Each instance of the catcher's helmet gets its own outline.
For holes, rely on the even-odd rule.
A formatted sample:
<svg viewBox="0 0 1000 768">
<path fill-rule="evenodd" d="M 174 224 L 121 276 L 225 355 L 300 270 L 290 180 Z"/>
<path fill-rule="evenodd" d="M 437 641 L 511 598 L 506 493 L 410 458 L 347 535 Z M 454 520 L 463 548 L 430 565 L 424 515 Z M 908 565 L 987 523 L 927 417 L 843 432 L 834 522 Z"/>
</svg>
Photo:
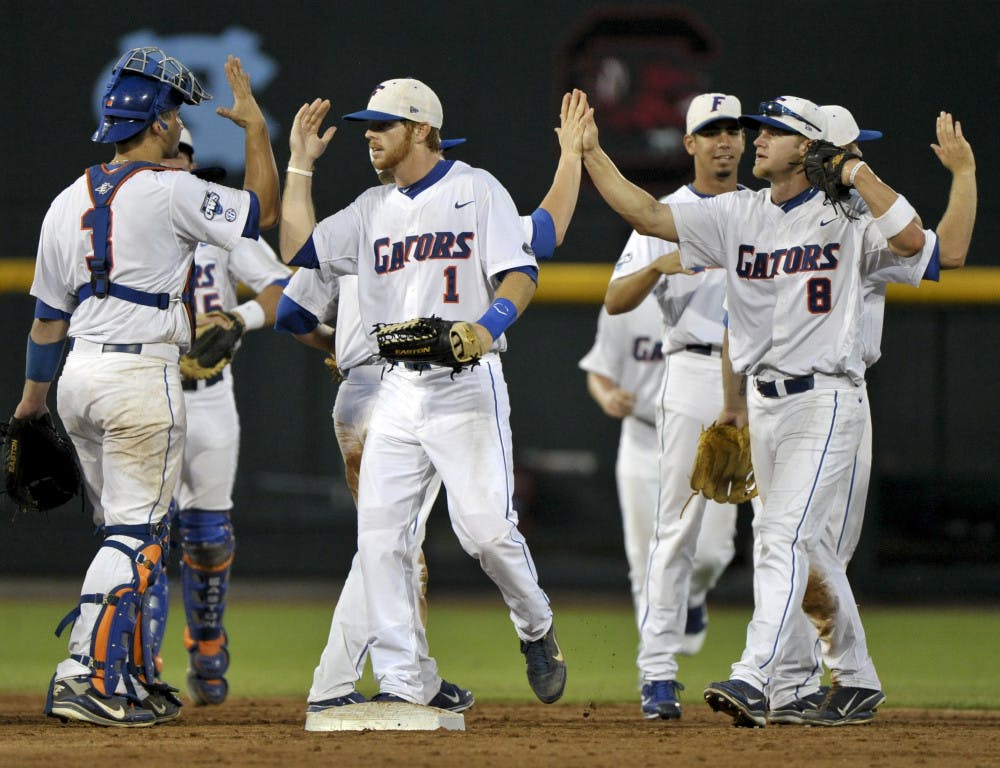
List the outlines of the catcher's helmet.
<svg viewBox="0 0 1000 768">
<path fill-rule="evenodd" d="M 132 137 L 151 124 L 160 113 L 176 108 L 185 103 L 195 105 L 212 98 L 189 69 L 178 60 L 169 56 L 161 49 L 154 47 L 133 48 L 121 58 L 114 68 L 101 103 L 101 122 L 91 139 L 100 143 L 120 142 Z"/>
</svg>

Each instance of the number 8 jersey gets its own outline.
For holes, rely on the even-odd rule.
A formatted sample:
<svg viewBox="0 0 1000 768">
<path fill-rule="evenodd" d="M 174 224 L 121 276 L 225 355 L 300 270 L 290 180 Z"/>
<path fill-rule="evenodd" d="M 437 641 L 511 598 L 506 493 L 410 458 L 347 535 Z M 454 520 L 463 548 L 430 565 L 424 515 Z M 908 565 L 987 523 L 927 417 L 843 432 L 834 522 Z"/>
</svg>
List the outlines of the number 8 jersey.
<svg viewBox="0 0 1000 768">
<path fill-rule="evenodd" d="M 864 341 L 862 337 L 863 279 L 876 279 L 879 272 L 891 273 L 892 281 L 918 285 L 931 254 L 929 248 L 911 257 L 894 255 L 868 213 L 846 215 L 827 203 L 821 192 L 813 187 L 778 206 L 770 201 L 771 188 L 754 191 L 742 190 L 688 204 L 671 205 L 680 241 L 682 261 L 686 267 L 717 266 L 726 270 L 730 352 L 735 372 L 771 379 L 777 376 L 797 377 L 814 373 L 845 374 L 858 384 L 864 379 Z"/>
</svg>

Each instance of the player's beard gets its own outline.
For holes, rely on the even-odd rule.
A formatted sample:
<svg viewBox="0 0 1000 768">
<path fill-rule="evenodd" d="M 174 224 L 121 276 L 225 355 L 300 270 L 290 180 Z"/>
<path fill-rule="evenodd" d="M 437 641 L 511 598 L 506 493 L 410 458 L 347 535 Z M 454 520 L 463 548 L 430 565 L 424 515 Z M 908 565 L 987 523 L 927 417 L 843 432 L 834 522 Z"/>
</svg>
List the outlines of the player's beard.
<svg viewBox="0 0 1000 768">
<path fill-rule="evenodd" d="M 400 143 L 389 149 L 383 149 L 380 158 L 372 158 L 372 162 L 376 170 L 380 173 L 384 171 L 392 171 L 405 160 L 411 151 L 413 146 L 413 136 L 411 132 L 407 130 L 403 139 Z"/>
</svg>

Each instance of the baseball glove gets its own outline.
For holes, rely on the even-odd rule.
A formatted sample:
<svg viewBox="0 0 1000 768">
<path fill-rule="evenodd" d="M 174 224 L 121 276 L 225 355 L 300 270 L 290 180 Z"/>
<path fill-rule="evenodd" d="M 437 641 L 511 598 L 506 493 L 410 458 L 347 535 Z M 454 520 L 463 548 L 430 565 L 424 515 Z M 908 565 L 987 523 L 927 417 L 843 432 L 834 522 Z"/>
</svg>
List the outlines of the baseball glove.
<svg viewBox="0 0 1000 768">
<path fill-rule="evenodd" d="M 429 316 L 391 324 L 376 324 L 375 333 L 381 356 L 393 362 L 408 362 L 438 364 L 451 367 L 456 371 L 464 367 L 475 365 L 486 350 L 482 349 L 473 324 L 465 321 L 451 321 L 435 316 Z"/>
<path fill-rule="evenodd" d="M 747 427 L 739 428 L 730 424 L 714 424 L 701 432 L 691 478 L 691 488 L 716 502 L 736 504 L 746 501 L 758 495 L 751 461 L 749 431 Z"/>
<path fill-rule="evenodd" d="M 338 384 L 343 381 L 345 377 L 343 372 L 340 368 L 336 357 L 334 353 L 330 353 L 324 360 L 324 364 L 328 369 L 334 384 Z"/>
<path fill-rule="evenodd" d="M 859 155 L 836 146 L 828 141 L 817 140 L 810 142 L 804 161 L 805 174 L 811 185 L 825 192 L 828 199 L 832 202 L 842 202 L 850 197 L 850 188 L 842 182 L 843 165 L 850 159 L 860 159 Z"/>
<path fill-rule="evenodd" d="M 49 413 L 31 419 L 11 418 L 7 424 L 1 424 L 4 490 L 21 512 L 46 511 L 63 505 L 79 493 L 81 488 L 81 477 L 73 447 L 69 440 L 56 430 Z"/>
<path fill-rule="evenodd" d="M 181 373 L 185 378 L 198 380 L 210 378 L 221 372 L 224 367 L 231 362 L 237 343 L 244 333 L 245 326 L 238 314 L 230 312 L 214 311 L 206 313 L 206 317 L 218 317 L 224 321 L 224 325 L 209 323 L 199 325 L 196 331 L 196 338 L 188 352 L 180 358 L 179 364 Z"/>
</svg>

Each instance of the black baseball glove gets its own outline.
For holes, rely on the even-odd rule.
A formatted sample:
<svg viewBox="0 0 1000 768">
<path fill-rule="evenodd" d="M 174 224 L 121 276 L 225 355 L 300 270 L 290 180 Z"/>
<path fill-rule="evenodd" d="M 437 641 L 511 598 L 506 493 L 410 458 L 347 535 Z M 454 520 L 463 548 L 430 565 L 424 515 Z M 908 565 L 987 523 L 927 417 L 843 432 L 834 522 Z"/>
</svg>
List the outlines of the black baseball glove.
<svg viewBox="0 0 1000 768">
<path fill-rule="evenodd" d="M 206 314 L 207 317 L 219 317 L 224 321 L 224 325 L 209 323 L 198 326 L 195 339 L 189 351 L 179 359 L 180 372 L 185 378 L 198 380 L 210 378 L 221 372 L 224 367 L 231 362 L 237 344 L 246 329 L 238 314 L 231 312 L 213 311 Z"/>
<path fill-rule="evenodd" d="M 375 333 L 381 355 L 389 361 L 437 364 L 451 367 L 456 371 L 464 367 L 474 365 L 484 353 L 473 324 L 465 321 L 451 321 L 435 316 L 416 318 L 399 323 L 375 325 Z"/>
<path fill-rule="evenodd" d="M 21 512 L 46 511 L 63 505 L 81 491 L 81 477 L 74 449 L 69 440 L 57 431 L 48 413 L 31 419 L 11 418 L 7 424 L 0 424 L 2 435 L 2 455 L 5 492 Z"/>
<path fill-rule="evenodd" d="M 843 165 L 850 159 L 860 159 L 859 155 L 836 146 L 824 140 L 814 140 L 809 144 L 804 161 L 804 171 L 811 185 L 823 191 L 831 202 L 842 202 L 850 197 L 850 188 L 842 182 Z"/>
</svg>

